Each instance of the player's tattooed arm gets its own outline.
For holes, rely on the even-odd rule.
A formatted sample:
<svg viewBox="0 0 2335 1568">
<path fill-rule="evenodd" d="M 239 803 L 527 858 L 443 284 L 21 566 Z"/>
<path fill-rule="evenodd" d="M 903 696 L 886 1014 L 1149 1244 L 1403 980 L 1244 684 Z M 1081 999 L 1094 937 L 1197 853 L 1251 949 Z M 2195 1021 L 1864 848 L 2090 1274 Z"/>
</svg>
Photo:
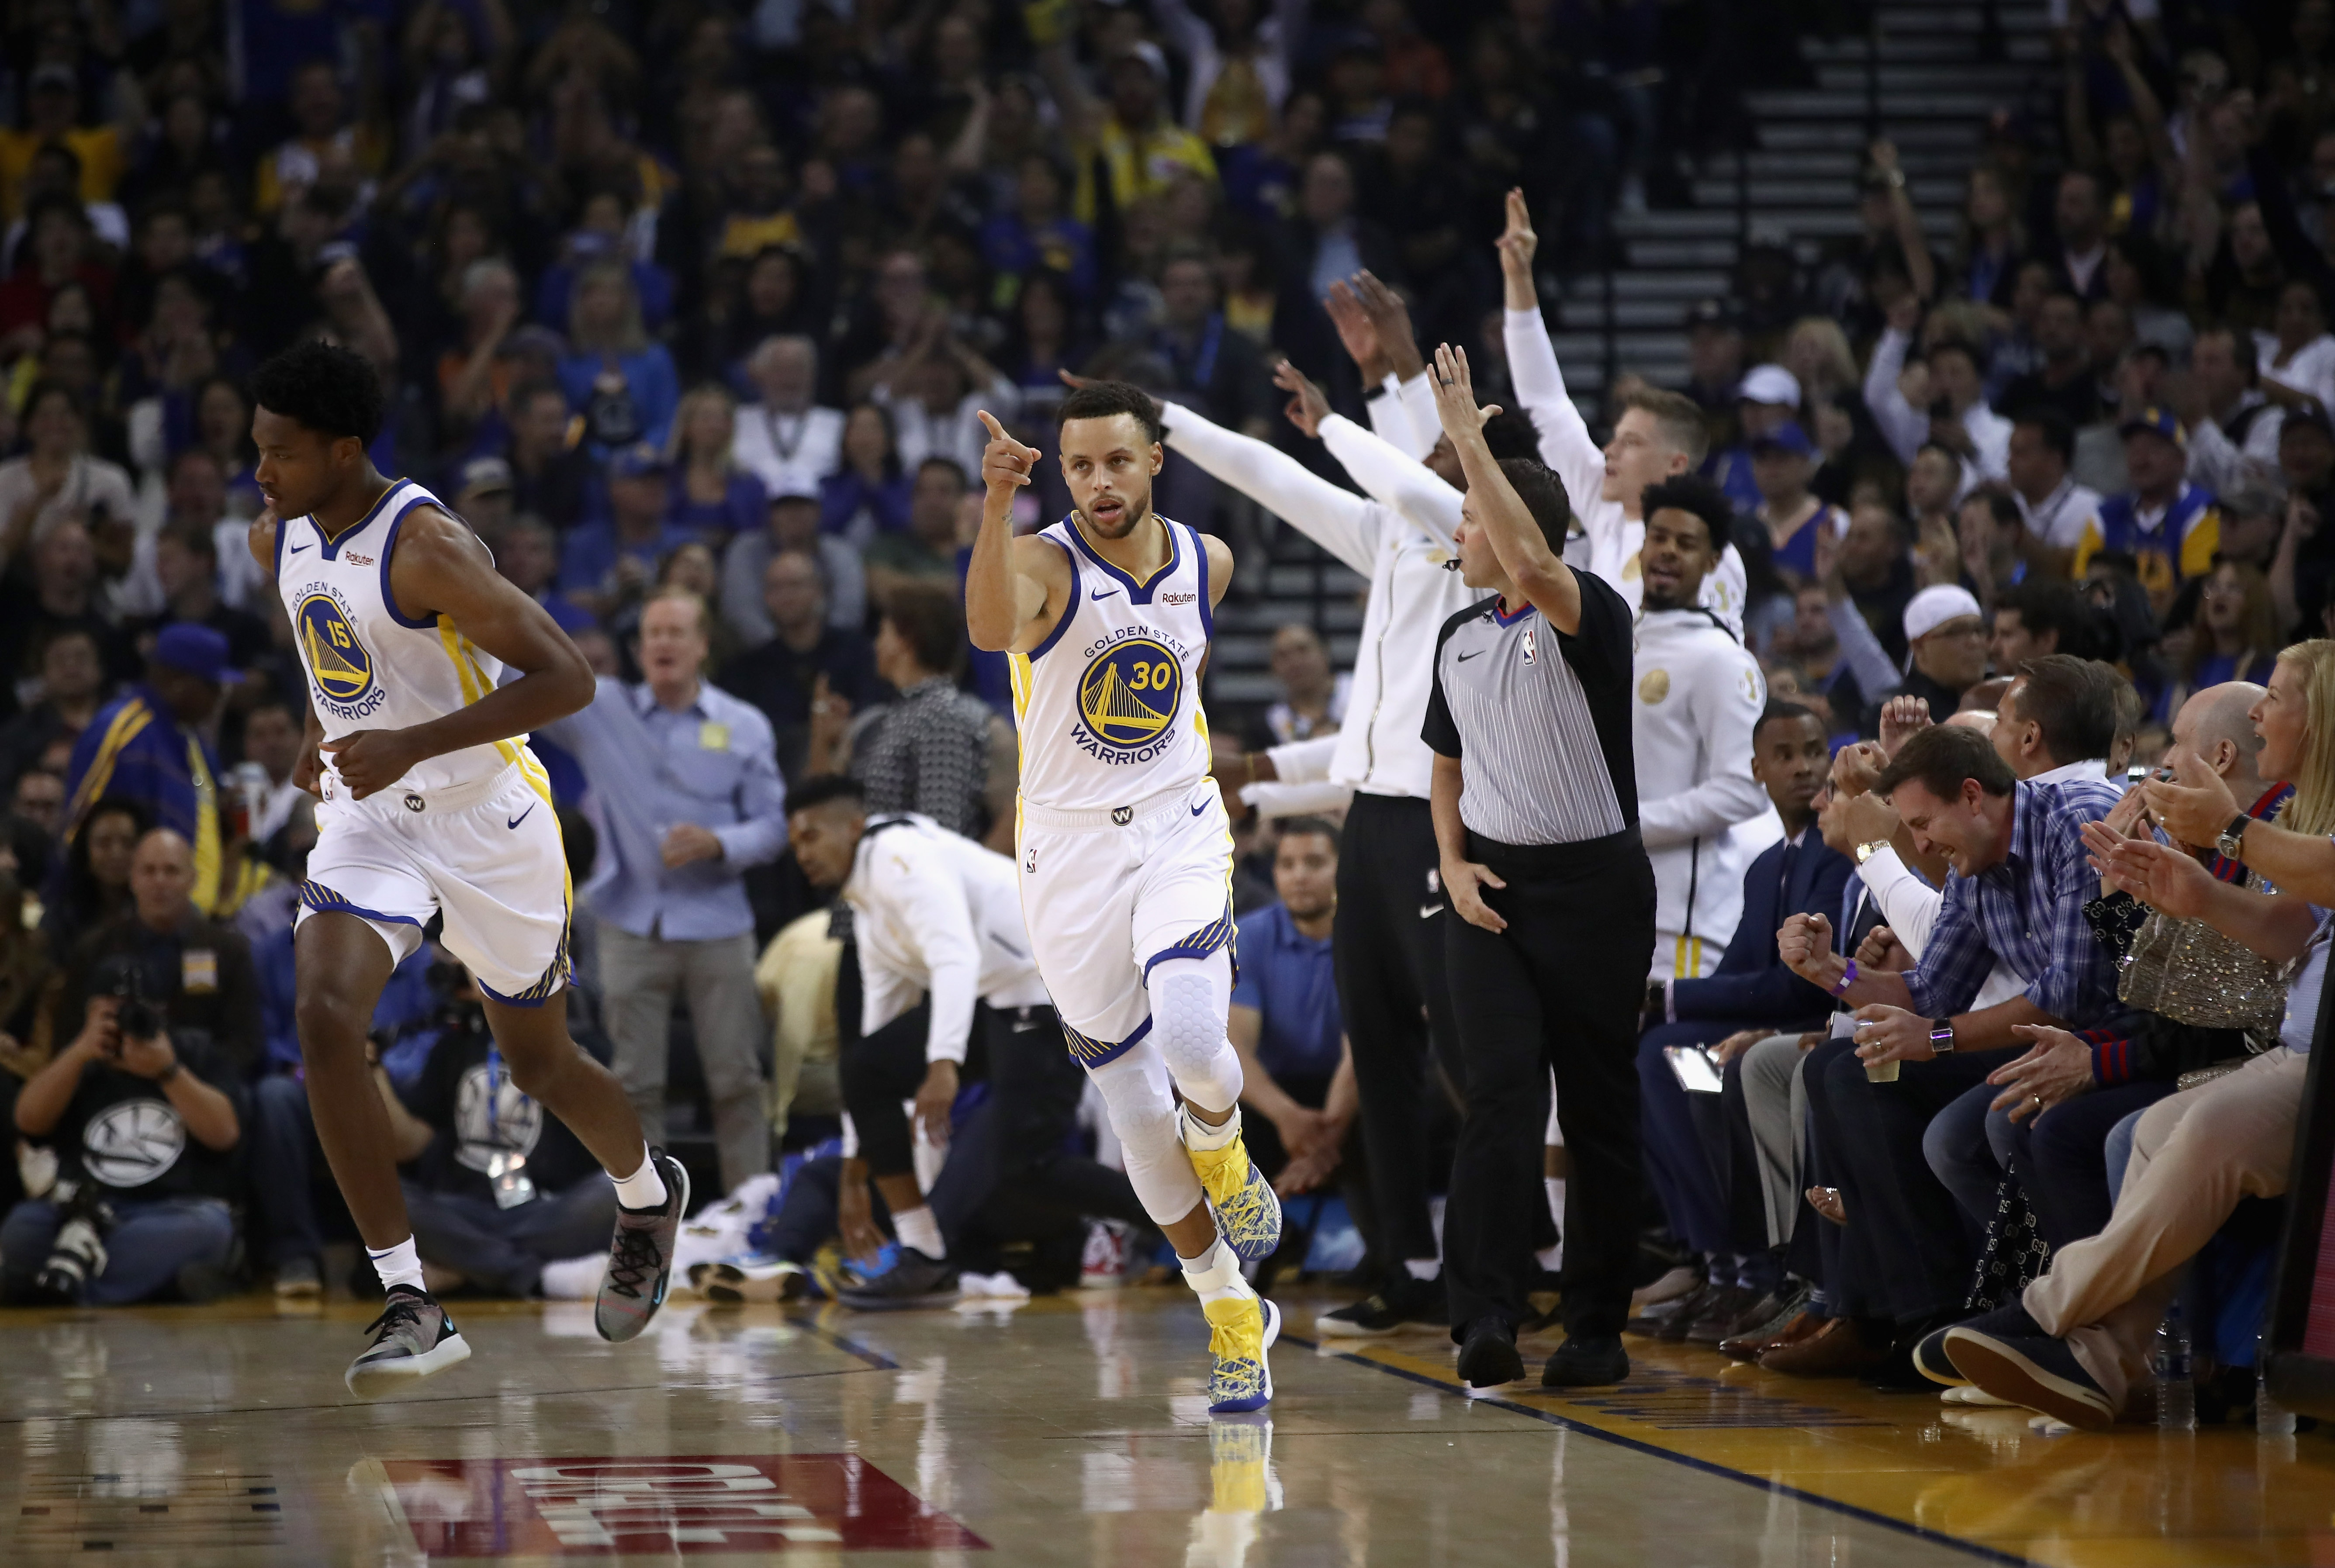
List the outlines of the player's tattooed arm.
<svg viewBox="0 0 2335 1568">
<path fill-rule="evenodd" d="M 520 675 L 440 719 L 403 729 L 361 731 L 327 744 L 342 778 L 359 799 L 392 784 L 417 763 L 432 757 L 524 734 L 578 711 L 593 700 L 596 678 L 582 654 L 540 605 L 495 571 L 490 556 L 470 529 L 433 508 L 415 508 L 401 526 L 390 567 L 390 585 L 396 609 L 408 622 L 441 618 L 469 641 Z"/>
<path fill-rule="evenodd" d="M 968 634 L 974 645 L 986 651 L 1027 651 L 1040 643 L 1065 612 L 1073 584 L 1069 562 L 1061 550 L 1042 540 L 1012 537 L 1012 513 L 1014 492 L 1030 483 L 1039 451 L 1014 440 L 993 417 L 984 411 L 980 416 L 992 434 L 983 454 L 982 472 L 986 489 L 981 524 L 967 567 L 965 608 Z"/>
</svg>

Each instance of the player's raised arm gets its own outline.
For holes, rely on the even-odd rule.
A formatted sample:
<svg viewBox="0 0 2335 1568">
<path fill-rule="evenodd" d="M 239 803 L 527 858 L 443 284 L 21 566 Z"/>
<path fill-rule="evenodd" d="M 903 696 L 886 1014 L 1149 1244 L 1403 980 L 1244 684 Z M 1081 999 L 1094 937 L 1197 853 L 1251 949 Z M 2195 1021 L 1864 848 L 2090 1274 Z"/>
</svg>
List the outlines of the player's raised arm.
<svg viewBox="0 0 2335 1568">
<path fill-rule="evenodd" d="M 1030 483 L 1039 451 L 1012 438 L 994 417 L 983 410 L 979 415 L 992 435 L 983 456 L 982 474 L 986 489 L 981 526 L 973 547 L 964 586 L 967 634 L 975 647 L 991 652 L 1027 650 L 1059 619 L 1071 586 L 1069 564 L 1060 549 L 1035 539 L 1014 539 L 1010 515 L 1015 491 Z"/>
<path fill-rule="evenodd" d="M 416 763 L 432 757 L 520 735 L 573 713 L 591 702 L 596 679 L 582 654 L 540 605 L 496 572 L 487 549 L 469 528 L 433 507 L 421 507 L 402 523 L 390 566 L 390 585 L 396 611 L 409 622 L 436 617 L 451 622 L 455 632 L 520 675 L 448 714 L 405 729 L 362 731 L 325 745 L 354 796 L 361 799 L 398 780 Z"/>
<path fill-rule="evenodd" d="M 1439 413 L 1468 481 L 1468 524 L 1483 530 L 1510 583 L 1560 631 L 1570 634 L 1579 630 L 1582 610 L 1581 587 L 1573 571 L 1549 546 L 1545 534 L 1492 454 L 1481 431 L 1497 406 L 1478 407 L 1465 353 L 1448 344 L 1439 346 L 1430 375 L 1437 392 Z"/>
</svg>

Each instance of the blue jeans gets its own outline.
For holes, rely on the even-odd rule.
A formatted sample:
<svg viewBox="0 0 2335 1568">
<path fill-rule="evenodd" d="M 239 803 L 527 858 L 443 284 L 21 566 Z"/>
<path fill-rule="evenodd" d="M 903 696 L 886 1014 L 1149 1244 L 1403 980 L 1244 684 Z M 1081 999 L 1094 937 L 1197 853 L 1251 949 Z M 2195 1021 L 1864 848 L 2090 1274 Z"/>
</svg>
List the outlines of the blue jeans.
<svg viewBox="0 0 2335 1568">
<path fill-rule="evenodd" d="M 315 1157 L 320 1151 L 305 1084 L 288 1073 L 261 1079 L 252 1089 L 252 1121 L 247 1135 L 257 1247 L 268 1264 L 278 1267 L 298 1259 L 319 1260 L 323 1247 L 311 1183 Z"/>
<path fill-rule="evenodd" d="M 103 1240 L 109 1257 L 103 1271 L 88 1284 L 86 1302 L 92 1305 L 125 1304 L 143 1301 L 173 1285 L 180 1270 L 190 1264 L 225 1265 L 234 1240 L 234 1220 L 226 1202 L 210 1197 L 181 1196 L 143 1200 L 112 1200 L 116 1224 Z M 11 1300 L 23 1300 L 46 1262 L 63 1217 L 59 1206 L 45 1200 L 28 1200 L 15 1206 L 0 1223 L 0 1259 L 4 1259 L 6 1292 Z"/>
<path fill-rule="evenodd" d="M 471 1285 L 499 1294 L 524 1297 L 537 1293 L 544 1263 L 598 1252 L 609 1246 L 617 1211 L 614 1185 L 604 1173 L 595 1172 L 560 1190 L 509 1209 L 500 1208 L 491 1197 L 471 1194 L 441 1194 L 407 1181 L 401 1183 L 419 1254 L 431 1263 L 460 1272 Z"/>
</svg>

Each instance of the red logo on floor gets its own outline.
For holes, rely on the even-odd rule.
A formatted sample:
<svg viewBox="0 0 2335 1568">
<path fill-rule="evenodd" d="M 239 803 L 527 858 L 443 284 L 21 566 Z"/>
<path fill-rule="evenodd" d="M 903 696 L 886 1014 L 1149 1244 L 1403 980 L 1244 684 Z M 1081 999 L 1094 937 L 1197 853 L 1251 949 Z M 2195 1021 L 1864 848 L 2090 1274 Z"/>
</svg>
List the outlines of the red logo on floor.
<svg viewBox="0 0 2335 1568">
<path fill-rule="evenodd" d="M 613 1458 L 470 1459 L 384 1462 L 394 1499 L 420 1549 L 433 1557 L 477 1558 L 811 1551 L 988 1549 L 986 1543 L 945 1515 L 926 1509 L 910 1492 L 855 1454 Z"/>
</svg>

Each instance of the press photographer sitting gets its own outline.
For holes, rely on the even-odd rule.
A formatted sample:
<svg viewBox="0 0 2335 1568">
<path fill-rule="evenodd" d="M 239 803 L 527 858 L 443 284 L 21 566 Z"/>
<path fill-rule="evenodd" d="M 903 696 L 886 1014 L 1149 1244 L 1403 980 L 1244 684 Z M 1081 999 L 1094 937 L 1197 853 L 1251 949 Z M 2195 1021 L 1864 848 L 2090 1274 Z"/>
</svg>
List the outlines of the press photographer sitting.
<svg viewBox="0 0 2335 1568">
<path fill-rule="evenodd" d="M 58 1181 L 46 1195 L 17 1205 L 0 1225 L 0 1281 L 10 1302 L 45 1300 L 102 1305 L 143 1302 L 173 1288 L 187 1300 L 207 1299 L 223 1292 L 236 1230 L 228 1205 L 244 1120 L 243 1095 L 234 1063 L 204 1029 L 172 1026 L 158 1005 L 134 957 L 114 953 L 97 963 L 77 986 L 88 1002 L 59 1017 L 78 1029 L 72 1042 L 24 1086 L 15 1107 L 17 1131 L 52 1143 L 59 1156 Z M 185 908 L 194 873 L 186 841 L 170 829 L 155 829 L 140 841 L 131 871 L 139 919 L 153 924 Z"/>
</svg>

